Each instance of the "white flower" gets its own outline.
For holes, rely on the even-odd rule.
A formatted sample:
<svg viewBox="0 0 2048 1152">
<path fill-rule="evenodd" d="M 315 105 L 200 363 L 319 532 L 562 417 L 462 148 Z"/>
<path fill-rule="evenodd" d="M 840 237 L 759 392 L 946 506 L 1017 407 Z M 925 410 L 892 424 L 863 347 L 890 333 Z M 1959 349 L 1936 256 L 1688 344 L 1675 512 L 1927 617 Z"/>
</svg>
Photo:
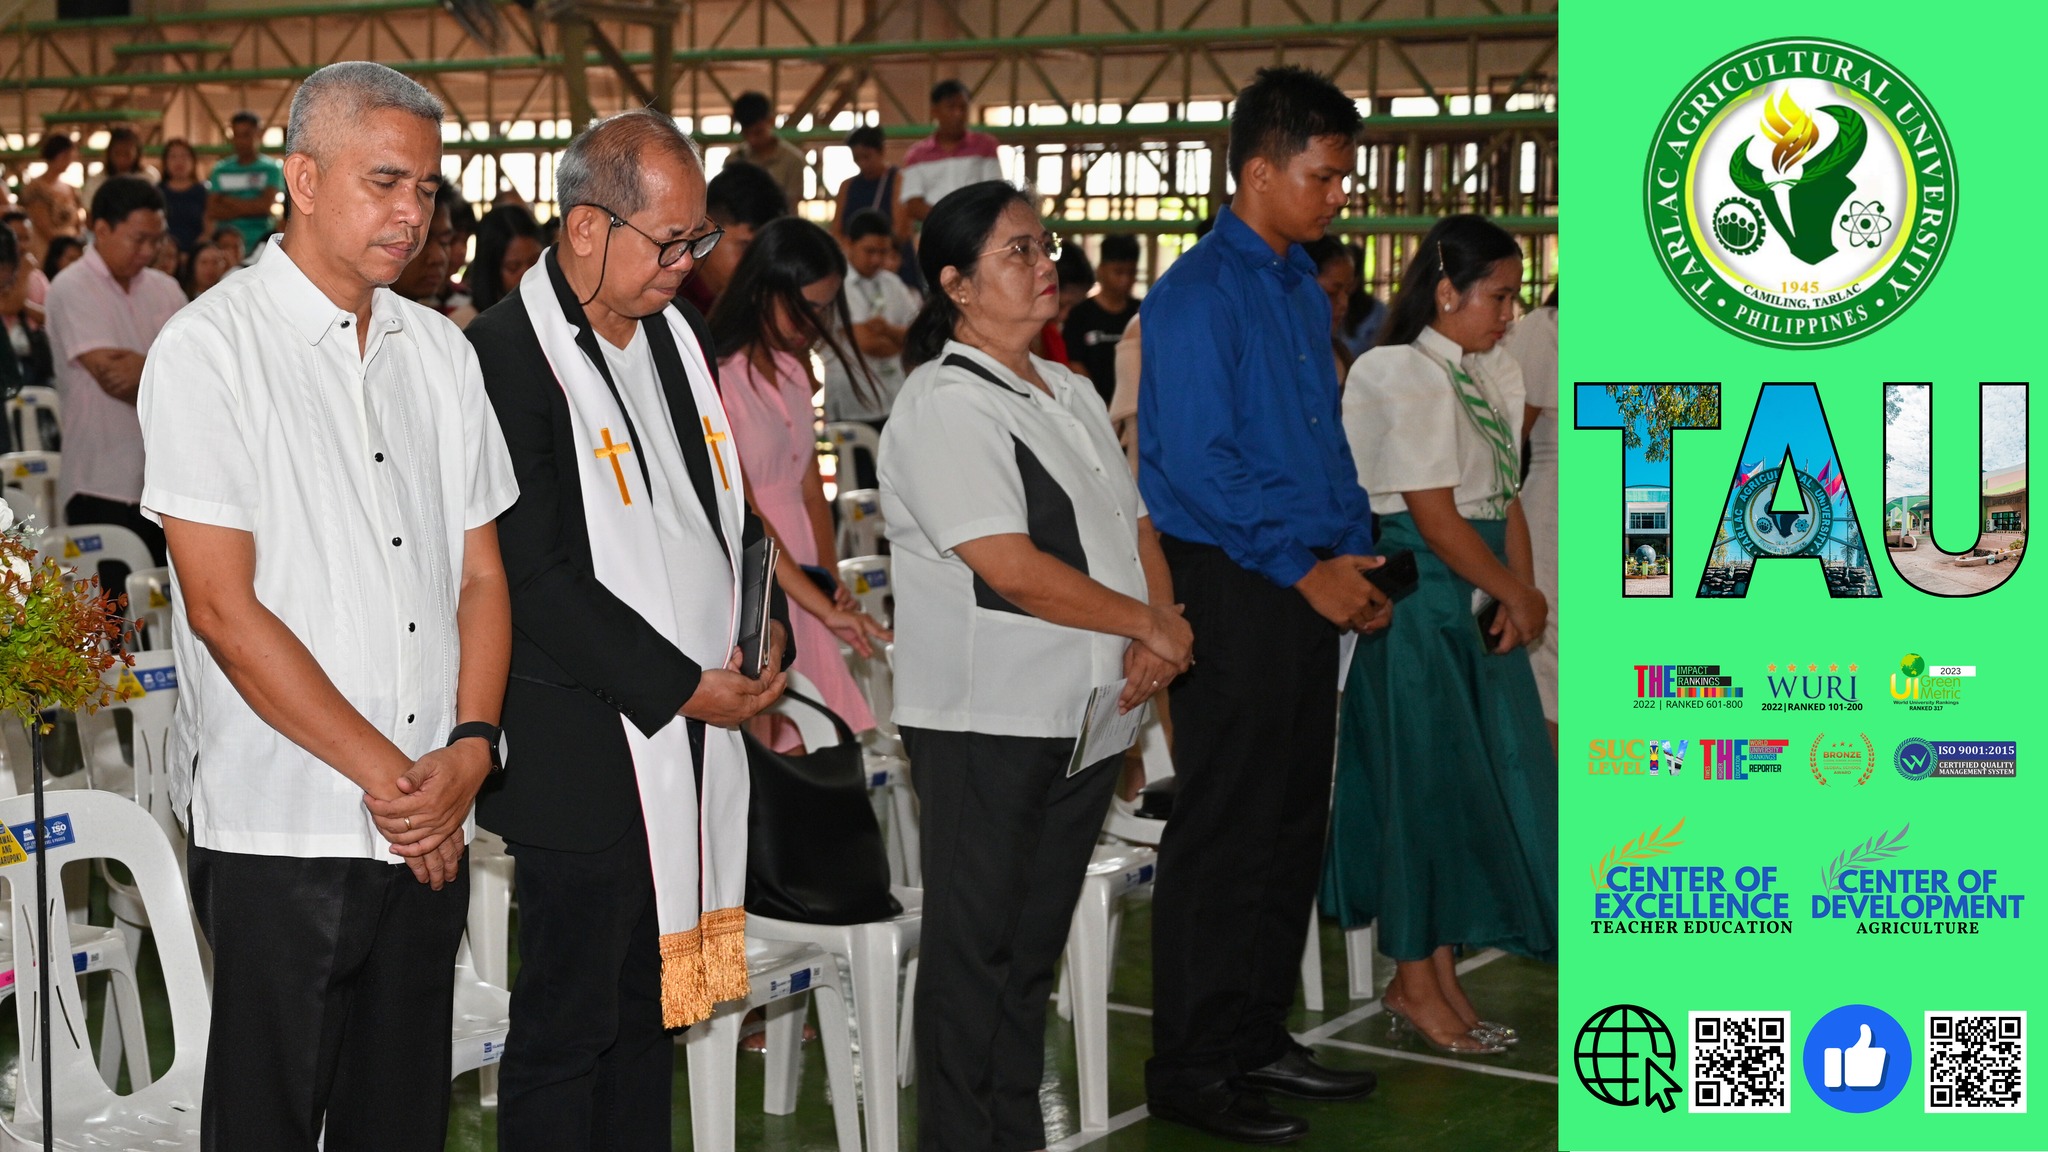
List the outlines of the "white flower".
<svg viewBox="0 0 2048 1152">
<path fill-rule="evenodd" d="M 4 499 L 0 499 L 0 532 L 6 531 L 14 525 L 14 516 L 11 507 Z"/>
<path fill-rule="evenodd" d="M 8 570 L 16 582 L 12 590 L 13 597 L 17 603 L 25 603 L 26 597 L 33 574 L 30 566 L 20 557 L 10 557 L 8 561 Z"/>
</svg>

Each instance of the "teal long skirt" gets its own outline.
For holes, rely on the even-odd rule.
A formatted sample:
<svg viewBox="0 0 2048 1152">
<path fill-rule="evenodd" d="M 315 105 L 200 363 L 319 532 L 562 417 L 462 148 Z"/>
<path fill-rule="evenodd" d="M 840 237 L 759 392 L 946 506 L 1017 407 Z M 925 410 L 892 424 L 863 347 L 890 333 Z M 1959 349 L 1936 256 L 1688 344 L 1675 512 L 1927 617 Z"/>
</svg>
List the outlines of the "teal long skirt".
<svg viewBox="0 0 2048 1152">
<path fill-rule="evenodd" d="M 1380 551 L 1413 550 L 1420 576 L 1419 589 L 1398 603 L 1388 631 L 1359 639 L 1342 702 L 1335 789 L 1322 895 L 1323 911 L 1350 929 L 1378 921 L 1378 951 L 1398 960 L 1422 960 L 1442 945 L 1494 947 L 1554 963 L 1557 953 L 1557 764 L 1526 648 L 1495 656 L 1483 642 L 1470 608 L 1473 587 L 1431 553 L 1406 513 L 1382 518 Z M 1505 521 L 1473 521 L 1473 526 L 1505 564 Z"/>
</svg>

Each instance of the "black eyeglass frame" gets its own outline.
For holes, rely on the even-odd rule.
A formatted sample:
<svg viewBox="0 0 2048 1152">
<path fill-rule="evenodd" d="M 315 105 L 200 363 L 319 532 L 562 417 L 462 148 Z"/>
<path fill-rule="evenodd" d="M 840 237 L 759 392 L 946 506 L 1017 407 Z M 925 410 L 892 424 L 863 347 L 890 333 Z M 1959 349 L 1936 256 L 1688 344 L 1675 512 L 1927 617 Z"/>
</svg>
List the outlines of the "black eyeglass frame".
<svg viewBox="0 0 2048 1152">
<path fill-rule="evenodd" d="M 657 263 L 660 267 L 669 268 L 680 262 L 683 252 L 687 250 L 694 259 L 701 261 L 713 251 L 725 233 L 725 228 L 715 225 L 711 231 L 697 236 L 686 236 L 667 241 L 658 240 L 611 209 L 595 203 L 583 203 L 570 207 L 589 206 L 608 215 L 611 229 L 628 228 L 655 246 Z"/>
</svg>

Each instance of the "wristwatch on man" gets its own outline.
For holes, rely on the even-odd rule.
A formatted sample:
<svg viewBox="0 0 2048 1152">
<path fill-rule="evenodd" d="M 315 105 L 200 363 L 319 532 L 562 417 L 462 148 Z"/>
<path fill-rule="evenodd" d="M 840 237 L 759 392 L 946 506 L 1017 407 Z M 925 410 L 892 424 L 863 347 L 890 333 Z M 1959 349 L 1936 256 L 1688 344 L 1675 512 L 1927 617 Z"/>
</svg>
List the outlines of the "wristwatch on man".
<svg viewBox="0 0 2048 1152">
<path fill-rule="evenodd" d="M 448 736 L 447 745 L 451 746 L 461 739 L 476 738 L 484 740 L 489 747 L 491 760 L 490 773 L 494 775 L 503 770 L 507 756 L 506 740 L 502 728 L 482 721 L 472 721 L 457 725 Z"/>
</svg>

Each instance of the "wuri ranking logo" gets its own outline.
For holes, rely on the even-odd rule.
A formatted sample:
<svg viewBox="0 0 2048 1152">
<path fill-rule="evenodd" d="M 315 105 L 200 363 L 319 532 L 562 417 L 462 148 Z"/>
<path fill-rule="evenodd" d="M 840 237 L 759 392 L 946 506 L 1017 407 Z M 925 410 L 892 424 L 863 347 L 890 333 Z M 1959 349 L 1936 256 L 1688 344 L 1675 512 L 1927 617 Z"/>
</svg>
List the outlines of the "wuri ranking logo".
<svg viewBox="0 0 2048 1152">
<path fill-rule="evenodd" d="M 1955 224 L 1957 181 L 1948 137 L 1924 96 L 1890 64 L 1854 46 L 1819 38 L 1789 38 L 1752 45 L 1714 62 L 1684 87 L 1658 127 L 1645 172 L 1646 216 L 1660 263 L 1690 304 L 1714 323 L 1746 339 L 1777 347 L 1812 348 L 1845 342 L 1873 332 L 1920 297 L 1944 257 Z"/>
</svg>

